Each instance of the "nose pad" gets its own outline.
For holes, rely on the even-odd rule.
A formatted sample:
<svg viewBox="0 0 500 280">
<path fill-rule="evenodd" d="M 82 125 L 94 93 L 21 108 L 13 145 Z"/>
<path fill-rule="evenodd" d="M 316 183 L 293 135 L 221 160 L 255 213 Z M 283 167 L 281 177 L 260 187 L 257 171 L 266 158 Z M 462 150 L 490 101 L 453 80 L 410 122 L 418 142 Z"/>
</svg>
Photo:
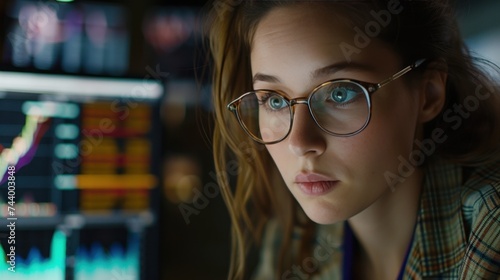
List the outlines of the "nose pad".
<svg viewBox="0 0 500 280">
<path fill-rule="evenodd" d="M 322 154 L 326 148 L 326 141 L 324 133 L 314 120 L 308 108 L 305 104 L 298 104 L 294 105 L 293 124 L 288 138 L 289 148 L 296 156 L 303 156 L 307 154 Z"/>
</svg>

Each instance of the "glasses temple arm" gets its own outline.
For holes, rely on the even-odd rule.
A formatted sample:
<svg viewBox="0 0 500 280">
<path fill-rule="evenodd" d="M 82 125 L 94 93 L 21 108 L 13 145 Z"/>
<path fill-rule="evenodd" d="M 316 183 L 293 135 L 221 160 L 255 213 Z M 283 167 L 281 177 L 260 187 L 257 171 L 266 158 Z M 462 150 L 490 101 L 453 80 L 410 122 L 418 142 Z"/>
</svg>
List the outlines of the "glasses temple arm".
<svg viewBox="0 0 500 280">
<path fill-rule="evenodd" d="M 426 59 L 421 59 L 419 60 L 418 60 L 414 63 L 408 66 L 395 74 L 387 79 L 377 84 L 377 89 L 378 89 L 393 81 L 397 79 L 414 69 L 418 67 L 426 61 Z"/>
</svg>

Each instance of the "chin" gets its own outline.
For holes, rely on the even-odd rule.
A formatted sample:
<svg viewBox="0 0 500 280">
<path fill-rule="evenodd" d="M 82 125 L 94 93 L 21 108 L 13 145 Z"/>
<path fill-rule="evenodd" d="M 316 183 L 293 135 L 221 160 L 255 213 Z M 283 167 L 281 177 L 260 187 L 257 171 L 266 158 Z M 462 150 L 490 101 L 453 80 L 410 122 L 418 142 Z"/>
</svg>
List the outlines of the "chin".
<svg viewBox="0 0 500 280">
<path fill-rule="evenodd" d="M 310 205 L 301 205 L 305 213 L 308 217 L 310 219 L 315 223 L 325 225 L 332 224 L 344 221 L 348 219 L 348 217 L 344 217 L 336 208 L 330 205 L 329 206 L 323 205 L 325 203 L 310 201 L 312 202 L 306 203 Z"/>
</svg>

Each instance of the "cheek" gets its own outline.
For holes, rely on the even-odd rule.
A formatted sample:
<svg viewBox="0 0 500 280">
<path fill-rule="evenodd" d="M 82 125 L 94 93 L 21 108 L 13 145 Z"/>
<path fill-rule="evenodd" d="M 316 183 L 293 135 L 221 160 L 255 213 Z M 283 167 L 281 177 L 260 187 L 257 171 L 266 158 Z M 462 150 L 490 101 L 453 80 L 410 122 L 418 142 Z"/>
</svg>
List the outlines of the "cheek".
<svg viewBox="0 0 500 280">
<path fill-rule="evenodd" d="M 399 156 L 407 157 L 411 151 L 415 135 L 417 120 L 417 105 L 408 92 L 395 91 L 386 93 L 389 95 L 401 94 L 400 98 L 395 98 L 388 101 L 381 98 L 380 102 L 374 102 L 371 121 L 367 128 L 361 133 L 353 137 L 351 146 L 349 150 L 358 150 L 358 156 L 363 158 L 364 160 L 376 163 L 375 166 L 384 166 L 384 168 L 392 168 L 397 165 Z"/>
<path fill-rule="evenodd" d="M 284 141 L 274 144 L 270 145 L 266 145 L 266 148 L 277 168 L 284 181 L 288 184 L 291 182 L 296 174 L 295 173 L 299 171 L 297 164 L 299 158 L 292 153 L 288 147 L 287 140 L 286 138 Z"/>
<path fill-rule="evenodd" d="M 284 162 L 288 161 L 292 155 L 291 154 L 287 148 L 283 145 L 285 141 L 270 145 L 266 145 L 266 148 L 269 153 L 279 169 L 282 171 L 281 169 Z"/>
</svg>

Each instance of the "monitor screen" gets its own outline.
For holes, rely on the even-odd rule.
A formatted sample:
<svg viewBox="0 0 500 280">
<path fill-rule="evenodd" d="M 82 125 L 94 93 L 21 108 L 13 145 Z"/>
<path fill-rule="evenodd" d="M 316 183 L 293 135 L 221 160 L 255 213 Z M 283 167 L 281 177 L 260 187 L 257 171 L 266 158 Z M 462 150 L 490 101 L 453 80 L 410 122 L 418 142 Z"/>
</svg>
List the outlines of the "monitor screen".
<svg viewBox="0 0 500 280">
<path fill-rule="evenodd" d="M 125 7 L 117 3 L 94 2 L 88 1 L 66 3 L 62 1 L 49 1 L 18 0 L 9 2 L 6 11 L 6 32 L 3 47 L 3 59 L 2 64 L 12 66 L 19 69 L 31 69 L 54 72 L 120 76 L 126 73 L 129 66 L 129 60 L 130 38 L 127 26 L 127 15 Z"/>
<path fill-rule="evenodd" d="M 143 254 L 154 250 L 156 239 L 145 237 L 156 234 L 150 230 L 155 227 L 159 179 L 160 134 L 159 105 L 164 89 L 160 82 L 153 80 L 118 78 L 103 78 L 11 72 L 0 72 L 0 184 L 1 240 L 0 255 L 5 256 L 5 261 L 0 263 L 0 279 L 12 279 L 12 270 L 16 270 L 15 279 L 30 279 L 31 275 L 38 275 L 37 279 L 112 279 L 113 275 L 126 275 L 130 279 L 147 279 L 144 263 L 148 259 Z"/>
</svg>

